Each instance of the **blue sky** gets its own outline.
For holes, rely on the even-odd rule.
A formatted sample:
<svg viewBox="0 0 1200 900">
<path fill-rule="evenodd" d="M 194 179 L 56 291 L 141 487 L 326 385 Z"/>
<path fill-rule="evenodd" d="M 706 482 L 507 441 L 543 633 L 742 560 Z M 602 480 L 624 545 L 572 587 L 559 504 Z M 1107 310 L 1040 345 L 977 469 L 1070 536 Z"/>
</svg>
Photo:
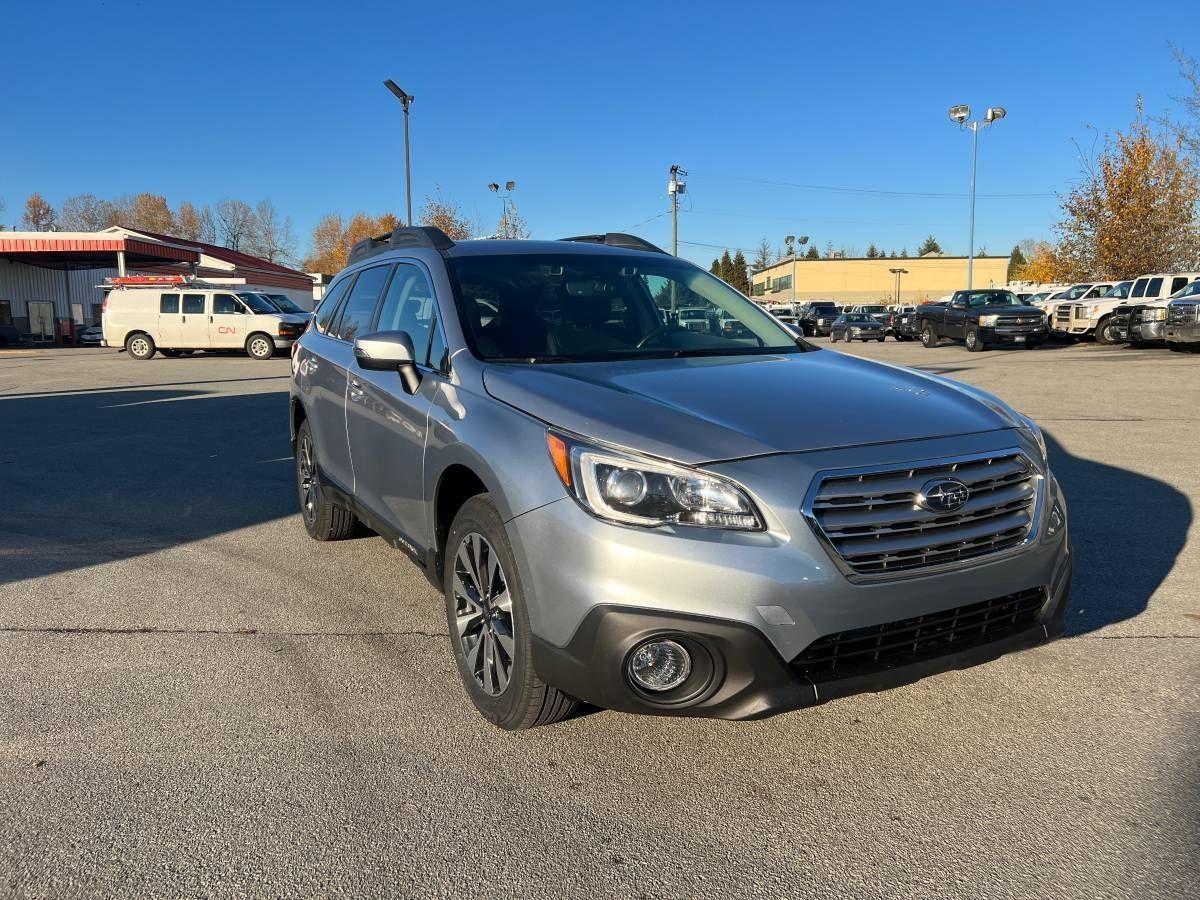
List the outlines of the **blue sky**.
<svg viewBox="0 0 1200 900">
<path fill-rule="evenodd" d="M 680 225 L 681 253 L 707 264 L 720 246 L 751 248 L 793 232 L 863 252 L 868 244 L 911 251 L 931 232 L 948 252 L 965 253 L 971 139 L 945 117 L 950 104 L 1004 105 L 1009 117 L 981 135 L 977 245 L 1004 254 L 1021 238 L 1048 236 L 1057 208 L 1054 193 L 1068 189 L 1079 168 L 1072 137 L 1089 146 L 1092 126 L 1105 133 L 1128 123 L 1141 92 L 1148 115 L 1168 112 L 1183 88 L 1167 39 L 1189 40 L 1200 21 L 1194 2 L 939 4 L 558 4 L 217 2 L 201 3 L 77 2 L 9 5 L 0 39 L 6 86 L 0 128 L 0 222 L 15 224 L 27 193 L 39 191 L 56 205 L 75 192 L 111 196 L 145 190 L 202 203 L 233 195 L 254 202 L 266 196 L 293 218 L 301 251 L 324 212 L 404 210 L 400 106 L 380 84 L 390 76 L 413 95 L 414 206 L 436 187 L 485 227 L 493 227 L 500 208 L 485 184 L 514 178 L 518 206 L 537 237 L 627 229 L 666 245 L 671 232 L 666 187 L 668 165 L 676 161 L 691 172 Z"/>
</svg>

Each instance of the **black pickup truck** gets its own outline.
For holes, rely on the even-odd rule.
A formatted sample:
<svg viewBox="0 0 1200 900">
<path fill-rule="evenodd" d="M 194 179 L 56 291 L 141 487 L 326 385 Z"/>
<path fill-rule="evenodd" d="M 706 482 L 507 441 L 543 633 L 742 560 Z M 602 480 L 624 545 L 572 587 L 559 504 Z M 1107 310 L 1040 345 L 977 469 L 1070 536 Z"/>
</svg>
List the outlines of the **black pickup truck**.
<svg viewBox="0 0 1200 900">
<path fill-rule="evenodd" d="M 935 347 L 943 337 L 964 341 L 968 350 L 974 352 L 985 350 L 989 345 L 1002 344 L 1022 345 L 1028 348 L 1037 347 L 1046 340 L 1048 332 L 1043 313 L 1038 308 L 1026 305 L 1011 292 L 999 288 L 956 291 L 949 302 L 921 305 L 916 312 L 919 321 L 918 328 L 922 343 L 927 348 Z"/>
</svg>

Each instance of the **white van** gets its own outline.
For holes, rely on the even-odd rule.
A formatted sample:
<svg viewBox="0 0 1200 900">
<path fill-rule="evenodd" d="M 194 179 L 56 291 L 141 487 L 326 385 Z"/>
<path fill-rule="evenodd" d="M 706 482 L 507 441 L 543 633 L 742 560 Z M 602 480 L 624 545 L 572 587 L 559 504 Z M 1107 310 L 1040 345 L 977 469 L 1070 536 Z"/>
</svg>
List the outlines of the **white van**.
<svg viewBox="0 0 1200 900">
<path fill-rule="evenodd" d="M 267 300 L 249 292 L 237 293 L 227 288 L 181 284 L 163 288 L 116 285 L 107 295 L 102 312 L 104 346 L 124 348 L 133 359 L 148 360 L 158 351 L 170 357 L 182 351 L 221 349 L 241 349 L 254 359 L 269 359 L 279 350 L 287 349 L 307 327 L 308 316 L 281 313 Z"/>
</svg>

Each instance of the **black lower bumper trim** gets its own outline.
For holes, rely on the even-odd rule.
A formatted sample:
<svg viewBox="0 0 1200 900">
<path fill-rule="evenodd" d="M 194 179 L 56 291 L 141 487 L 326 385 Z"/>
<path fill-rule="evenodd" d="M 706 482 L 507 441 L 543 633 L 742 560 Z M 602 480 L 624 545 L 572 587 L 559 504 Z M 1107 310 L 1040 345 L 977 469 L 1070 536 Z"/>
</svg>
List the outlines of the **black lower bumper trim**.
<svg viewBox="0 0 1200 900">
<path fill-rule="evenodd" d="M 585 618 L 567 646 L 561 648 L 534 637 L 534 666 L 542 680 L 585 702 L 608 709 L 647 714 L 697 716 L 730 719 L 756 719 L 854 694 L 890 689 L 942 671 L 967 668 L 1062 635 L 1071 581 L 1071 556 L 1066 557 L 1048 590 L 1049 598 L 1032 624 L 1014 633 L 953 652 L 880 670 L 826 681 L 811 681 L 784 660 L 760 631 L 748 625 L 720 619 L 607 605 L 594 608 Z M 713 658 L 703 683 L 684 684 L 680 695 L 652 695 L 638 691 L 625 677 L 624 661 L 631 650 L 646 639 L 671 636 L 699 646 Z"/>
</svg>

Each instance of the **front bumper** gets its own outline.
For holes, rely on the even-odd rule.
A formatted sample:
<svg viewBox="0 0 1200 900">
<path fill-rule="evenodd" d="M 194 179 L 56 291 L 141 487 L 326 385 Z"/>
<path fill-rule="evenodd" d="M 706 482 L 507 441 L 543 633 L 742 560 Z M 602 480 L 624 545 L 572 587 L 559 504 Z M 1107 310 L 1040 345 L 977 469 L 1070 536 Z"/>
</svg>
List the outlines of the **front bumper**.
<svg viewBox="0 0 1200 900">
<path fill-rule="evenodd" d="M 1165 340 L 1166 322 L 1161 320 L 1146 322 L 1137 322 L 1129 324 L 1129 341 L 1142 343 L 1161 342 Z"/>
<path fill-rule="evenodd" d="M 1165 327 L 1164 335 L 1167 342 L 1172 343 L 1200 343 L 1200 322 L 1182 325 L 1169 323 Z"/>
<path fill-rule="evenodd" d="M 1014 327 L 984 327 L 979 329 L 980 337 L 983 342 L 991 344 L 1037 344 L 1045 341 L 1048 335 L 1047 329 L 1042 326 L 1027 327 L 1023 326 Z"/>
<path fill-rule="evenodd" d="M 949 668 L 963 667 L 1054 636 L 1061 630 L 1072 565 L 1067 526 L 1050 537 L 1044 514 L 1028 544 L 1015 553 L 984 558 L 967 567 L 886 580 L 850 580 L 837 566 L 804 518 L 800 501 L 815 472 L 848 466 L 888 464 L 998 449 L 997 440 L 1011 446 L 1012 432 L 961 436 L 954 439 L 750 459 L 712 467 L 743 485 L 751 485 L 769 524 L 766 532 L 738 533 L 622 527 L 597 520 L 566 497 L 512 519 L 507 526 L 526 592 L 535 639 L 534 665 L 543 679 L 580 699 L 609 708 L 641 712 L 738 718 L 760 716 L 864 690 L 876 690 Z M 822 637 L 927 616 L 1033 589 L 1045 589 L 1045 603 L 1031 627 L 993 643 L 827 683 L 807 680 L 791 663 Z M 648 635 L 681 634 L 697 641 L 719 664 L 710 689 L 686 703 L 659 703 L 631 687 L 624 677 L 624 655 Z M 1042 510 L 1067 506 L 1052 476 L 1046 476 Z"/>
</svg>

